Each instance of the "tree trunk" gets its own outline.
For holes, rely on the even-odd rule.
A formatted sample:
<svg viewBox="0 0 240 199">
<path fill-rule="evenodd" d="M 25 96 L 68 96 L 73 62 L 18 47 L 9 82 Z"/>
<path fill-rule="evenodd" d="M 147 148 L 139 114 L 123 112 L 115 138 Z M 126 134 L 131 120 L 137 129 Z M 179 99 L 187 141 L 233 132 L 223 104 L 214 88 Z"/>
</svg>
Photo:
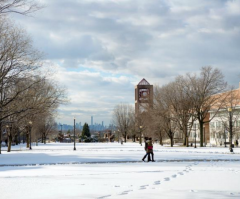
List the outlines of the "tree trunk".
<svg viewBox="0 0 240 199">
<path fill-rule="evenodd" d="M 186 138 L 186 147 L 189 147 L 189 140 L 187 135 Z"/>
<path fill-rule="evenodd" d="M 18 136 L 16 134 L 14 140 L 16 144 L 17 146 L 18 144 Z"/>
<path fill-rule="evenodd" d="M 126 144 L 127 136 L 127 132 L 125 130 L 124 141 Z"/>
<path fill-rule="evenodd" d="M 1 155 L 1 151 L 2 141 L 2 121 L 0 121 L 0 153 Z"/>
<path fill-rule="evenodd" d="M 44 134 L 44 144 L 46 144 L 46 136 Z M 110 141 L 110 138 L 109 139 Z"/>
<path fill-rule="evenodd" d="M 11 150 L 12 139 L 12 135 L 10 135 L 12 134 L 8 135 L 8 148 L 7 152 L 10 152 Z"/>
<path fill-rule="evenodd" d="M 163 141 L 161 133 L 159 135 L 159 143 L 162 147 L 163 145 Z"/>
<path fill-rule="evenodd" d="M 171 146 L 172 148 L 174 143 L 173 142 L 173 137 L 170 138 L 171 144 Z"/>
<path fill-rule="evenodd" d="M 229 148 L 231 152 L 232 146 L 232 133 L 230 131 L 229 136 Z"/>
<path fill-rule="evenodd" d="M 26 136 L 26 145 L 28 149 L 30 146 L 29 133 L 27 133 Z"/>
<path fill-rule="evenodd" d="M 184 136 L 183 139 L 183 146 L 186 146 L 186 136 L 184 132 L 183 135 Z"/>
<path fill-rule="evenodd" d="M 44 143 L 44 138 L 42 133 L 42 139 L 41 143 Z"/>
<path fill-rule="evenodd" d="M 200 132 L 200 147 L 203 147 L 203 125 L 204 123 L 203 122 L 199 120 Z"/>
<path fill-rule="evenodd" d="M 23 134 L 22 133 L 23 144 L 25 144 L 26 136 Z"/>
<path fill-rule="evenodd" d="M 134 133 L 133 138 L 133 142 L 137 141 L 136 140 L 136 135 Z"/>
</svg>

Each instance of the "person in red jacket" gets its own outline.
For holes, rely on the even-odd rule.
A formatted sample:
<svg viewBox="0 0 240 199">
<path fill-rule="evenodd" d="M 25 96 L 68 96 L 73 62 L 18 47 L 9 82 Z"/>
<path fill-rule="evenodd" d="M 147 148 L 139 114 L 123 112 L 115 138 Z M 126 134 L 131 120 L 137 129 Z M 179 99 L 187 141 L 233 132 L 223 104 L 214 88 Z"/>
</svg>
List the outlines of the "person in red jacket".
<svg viewBox="0 0 240 199">
<path fill-rule="evenodd" d="M 148 161 L 151 161 L 150 156 L 151 155 L 147 152 L 148 148 L 148 137 L 143 138 L 145 139 L 145 145 L 144 150 L 145 148 L 146 153 L 142 159 L 142 161 L 145 161 L 145 159 L 148 155 Z"/>
<path fill-rule="evenodd" d="M 153 147 L 152 138 L 149 138 L 148 143 L 147 152 L 149 155 L 149 160 L 147 161 L 151 161 L 152 158 L 152 162 L 155 162 L 154 158 Z M 150 153 L 152 157 L 151 159 L 150 157 Z"/>
</svg>

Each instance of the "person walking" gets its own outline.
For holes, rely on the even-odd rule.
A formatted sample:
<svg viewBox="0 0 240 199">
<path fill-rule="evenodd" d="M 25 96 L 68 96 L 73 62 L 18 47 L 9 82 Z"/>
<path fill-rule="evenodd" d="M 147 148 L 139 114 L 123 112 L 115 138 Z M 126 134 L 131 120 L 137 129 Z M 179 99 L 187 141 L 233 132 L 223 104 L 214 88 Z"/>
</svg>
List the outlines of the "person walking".
<svg viewBox="0 0 240 199">
<path fill-rule="evenodd" d="M 147 153 L 149 154 L 149 158 L 148 161 L 151 161 L 152 159 L 152 162 L 155 162 L 154 158 L 153 147 L 152 138 L 149 138 L 148 143 Z M 152 157 L 150 160 L 150 153 Z"/>
<path fill-rule="evenodd" d="M 148 161 L 150 161 L 150 155 L 147 150 L 148 150 L 148 137 L 146 137 L 144 138 L 145 144 L 144 148 L 146 152 L 146 153 L 142 159 L 142 161 L 145 161 L 145 159 L 148 155 Z"/>
</svg>

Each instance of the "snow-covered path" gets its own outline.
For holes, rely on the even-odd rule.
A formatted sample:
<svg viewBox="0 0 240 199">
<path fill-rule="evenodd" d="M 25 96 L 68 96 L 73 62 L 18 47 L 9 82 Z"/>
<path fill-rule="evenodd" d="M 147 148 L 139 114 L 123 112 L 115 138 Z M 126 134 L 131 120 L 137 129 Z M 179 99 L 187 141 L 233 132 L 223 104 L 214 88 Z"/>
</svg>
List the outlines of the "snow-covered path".
<svg viewBox="0 0 240 199">
<path fill-rule="evenodd" d="M 124 144 L 123 146 L 116 143 L 107 144 L 79 144 L 76 151 L 72 151 L 72 145 L 68 144 L 50 144 L 34 147 L 32 151 L 25 150 L 23 147 L 19 148 L 16 146 L 15 151 L 10 153 L 4 152 L 0 157 L 0 198 L 6 199 L 25 198 L 23 199 L 42 198 L 54 199 L 61 198 L 137 198 L 176 198 L 180 199 L 191 198 L 240 198 L 240 149 L 234 149 L 235 154 L 229 154 L 227 149 L 223 148 L 190 148 L 176 147 L 172 148 L 166 147 L 154 146 L 156 160 L 160 162 L 139 162 L 144 154 L 143 147 L 136 144 Z M 10 166 L 10 164 L 15 165 L 26 165 L 24 166 Z M 36 166 L 30 166 L 26 164 L 33 164 Z M 57 165 L 46 165 L 50 163 Z"/>
<path fill-rule="evenodd" d="M 0 166 L 14 165 L 39 164 L 59 164 L 80 163 L 103 162 L 124 162 L 129 161 L 134 162 L 141 161 L 144 154 L 143 146 L 136 143 L 129 143 L 122 145 L 115 143 L 89 143 L 87 144 L 83 143 L 77 144 L 77 150 L 73 152 L 73 144 L 68 144 L 52 143 L 50 144 L 37 146 L 33 146 L 31 151 L 25 148 L 25 145 L 17 146 L 13 147 L 13 150 L 10 154 L 3 150 L 3 154 L 0 157 Z M 175 148 L 167 147 L 163 147 L 158 145 L 154 145 L 154 149 L 155 159 L 158 161 L 169 161 L 212 160 L 240 160 L 240 148 L 235 148 L 234 150 L 235 154 L 230 154 L 228 148 L 199 148 L 173 147 Z"/>
</svg>

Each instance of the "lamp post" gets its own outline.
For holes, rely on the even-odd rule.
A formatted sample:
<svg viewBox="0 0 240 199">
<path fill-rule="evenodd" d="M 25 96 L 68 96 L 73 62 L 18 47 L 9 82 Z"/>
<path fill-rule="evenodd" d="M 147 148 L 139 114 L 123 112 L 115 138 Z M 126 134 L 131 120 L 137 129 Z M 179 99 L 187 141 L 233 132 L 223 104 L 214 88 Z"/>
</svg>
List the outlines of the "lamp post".
<svg viewBox="0 0 240 199">
<path fill-rule="evenodd" d="M 76 150 L 75 144 L 76 146 L 75 139 L 75 117 L 74 120 L 74 149 L 72 150 Z"/>
<path fill-rule="evenodd" d="M 142 127 L 144 126 L 140 126 L 140 137 L 139 142 L 142 147 Z"/>
<path fill-rule="evenodd" d="M 232 108 L 228 108 L 229 116 L 229 134 L 230 132 L 229 141 L 230 145 L 229 148 L 230 152 L 233 152 L 232 143 Z"/>
<path fill-rule="evenodd" d="M 225 143 L 225 147 L 227 147 L 226 144 L 226 131 L 224 127 L 224 133 Z"/>
<path fill-rule="evenodd" d="M 31 145 L 31 133 L 32 121 L 29 121 L 29 127 L 30 141 L 30 145 L 29 150 L 32 150 Z"/>
<path fill-rule="evenodd" d="M 195 126 L 195 147 L 193 148 L 197 148 L 196 145 L 196 124 L 194 124 Z"/>
</svg>

